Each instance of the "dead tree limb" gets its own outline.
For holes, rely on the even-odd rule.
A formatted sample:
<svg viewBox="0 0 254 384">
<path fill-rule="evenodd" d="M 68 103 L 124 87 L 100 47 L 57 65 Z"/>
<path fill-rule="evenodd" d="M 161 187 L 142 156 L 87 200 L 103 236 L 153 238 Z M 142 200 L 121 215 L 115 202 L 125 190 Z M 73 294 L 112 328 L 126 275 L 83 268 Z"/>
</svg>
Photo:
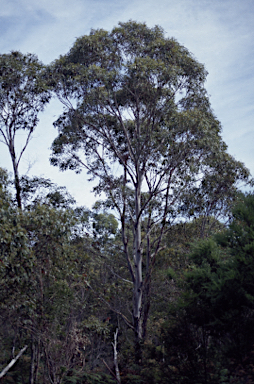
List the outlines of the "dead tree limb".
<svg viewBox="0 0 254 384">
<path fill-rule="evenodd" d="M 2 378 L 8 371 L 16 362 L 19 358 L 25 351 L 27 349 L 27 345 L 22 349 L 21 349 L 17 356 L 13 359 L 11 361 L 2 371 L 0 374 L 0 378 Z"/>
<path fill-rule="evenodd" d="M 114 342 L 112 343 L 114 352 L 114 361 L 116 376 L 118 383 L 121 383 L 120 372 L 119 373 L 118 359 L 117 346 L 117 342 L 118 328 L 117 328 L 115 333 L 114 334 Z"/>
</svg>

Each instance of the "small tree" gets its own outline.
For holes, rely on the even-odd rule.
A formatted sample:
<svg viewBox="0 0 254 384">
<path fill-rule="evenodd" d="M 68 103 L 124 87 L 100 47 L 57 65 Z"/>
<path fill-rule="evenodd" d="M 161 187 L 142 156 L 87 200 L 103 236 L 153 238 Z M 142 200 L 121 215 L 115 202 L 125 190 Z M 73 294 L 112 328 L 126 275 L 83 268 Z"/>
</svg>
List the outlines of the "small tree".
<svg viewBox="0 0 254 384">
<path fill-rule="evenodd" d="M 212 238 L 197 242 L 193 246 L 189 261 L 190 265 L 181 284 L 184 289 L 178 309 L 178 320 L 174 319 L 171 324 L 169 348 L 173 345 L 173 339 L 185 348 L 187 343 L 183 344 L 184 338 L 188 334 L 193 341 L 192 352 L 185 363 L 190 365 L 192 359 L 198 361 L 197 356 L 200 356 L 203 363 L 204 376 L 207 383 L 209 374 L 215 376 L 224 371 L 232 377 L 239 374 L 241 378 L 247 378 L 253 367 L 253 353 L 254 339 L 252 330 L 254 323 L 254 215 L 254 195 L 250 194 L 242 197 L 235 207 L 232 212 L 232 220 L 228 228 Z M 237 374 L 237 365 L 241 363 L 241 369 Z M 183 323 L 186 323 L 185 336 L 183 330 Z M 182 365 L 182 358 L 176 363 Z M 177 352 L 179 357 L 181 353 L 179 348 Z"/>
<path fill-rule="evenodd" d="M 137 346 L 145 336 L 150 304 L 151 286 L 151 276 L 156 257 L 162 248 L 162 239 L 166 230 L 175 218 L 184 216 L 186 209 L 194 208 L 189 204 L 194 196 L 187 191 L 199 192 L 204 204 L 213 196 L 212 204 L 207 205 L 206 215 L 217 211 L 219 204 L 227 205 L 226 198 L 234 190 L 237 180 L 247 179 L 248 173 L 242 165 L 226 153 L 226 147 L 220 136 L 220 125 L 213 114 L 204 87 L 206 72 L 203 66 L 197 62 L 187 50 L 173 39 L 166 38 L 161 27 L 148 28 L 145 24 L 131 22 L 121 23 L 109 33 L 103 30 L 91 31 L 90 35 L 79 38 L 69 53 L 52 64 L 52 75 L 55 80 L 55 91 L 65 107 L 65 111 L 54 124 L 60 132 L 53 144 L 52 163 L 63 169 L 73 169 L 78 172 L 83 167 L 94 177 L 98 177 L 99 184 L 94 191 L 98 193 L 104 192 L 107 197 L 107 204 L 118 213 L 122 237 L 122 248 L 133 284 L 133 317 L 131 322 L 136 336 Z M 216 181 L 215 186 L 211 179 L 212 175 Z M 218 166 L 223 163 L 223 170 Z M 213 195 L 216 190 L 221 192 Z"/>
<path fill-rule="evenodd" d="M 50 95 L 43 77 L 43 66 L 38 60 L 36 56 L 31 54 L 24 55 L 19 52 L 12 52 L 9 54 L 0 55 L 0 130 L 1 142 L 7 146 L 10 154 L 13 168 L 16 193 L 16 199 L 18 207 L 21 208 L 22 204 L 21 199 L 21 190 L 19 174 L 18 170 L 21 158 L 31 138 L 33 132 L 38 123 L 38 113 L 43 110 L 46 103 L 49 102 Z M 27 131 L 27 136 L 18 154 L 15 142 L 19 130 Z"/>
</svg>

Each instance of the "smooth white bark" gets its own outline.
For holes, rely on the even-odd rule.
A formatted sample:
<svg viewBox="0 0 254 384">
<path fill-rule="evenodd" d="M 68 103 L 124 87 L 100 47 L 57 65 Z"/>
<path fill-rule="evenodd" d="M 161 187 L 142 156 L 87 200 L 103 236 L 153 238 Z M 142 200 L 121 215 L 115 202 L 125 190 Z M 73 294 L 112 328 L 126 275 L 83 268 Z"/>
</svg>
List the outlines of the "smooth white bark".
<svg viewBox="0 0 254 384">
<path fill-rule="evenodd" d="M 27 345 L 22 349 L 21 350 L 15 358 L 11 360 L 11 362 L 4 368 L 0 374 L 0 378 L 2 378 L 8 371 L 16 362 L 25 351 L 27 349 Z"/>
</svg>

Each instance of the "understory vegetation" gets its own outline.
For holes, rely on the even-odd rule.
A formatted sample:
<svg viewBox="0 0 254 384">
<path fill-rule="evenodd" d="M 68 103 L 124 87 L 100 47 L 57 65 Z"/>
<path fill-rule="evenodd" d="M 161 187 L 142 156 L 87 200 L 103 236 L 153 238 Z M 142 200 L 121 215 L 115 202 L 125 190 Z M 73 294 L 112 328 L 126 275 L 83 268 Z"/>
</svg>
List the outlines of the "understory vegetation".
<svg viewBox="0 0 254 384">
<path fill-rule="evenodd" d="M 179 222 L 168 228 L 163 248 L 154 267 L 151 294 L 151 305 L 146 338 L 143 342 L 141 358 L 138 364 L 135 358 L 135 337 L 129 320 L 132 303 L 132 285 L 124 266 L 124 255 L 121 249 L 121 236 L 115 217 L 108 212 L 98 213 L 98 206 L 91 210 L 73 207 L 73 202 L 64 190 L 46 193 L 33 200 L 34 192 L 26 201 L 22 212 L 15 205 L 6 173 L 1 170 L 1 222 L 0 275 L 1 283 L 0 330 L 1 346 L 0 361 L 2 369 L 27 344 L 27 350 L 1 380 L 5 383 L 108 383 L 117 382 L 114 358 L 114 339 L 118 353 L 117 362 L 122 383 L 253 383 L 254 269 L 254 195 L 239 195 L 228 226 L 211 218 L 202 229 L 204 218 L 193 218 L 189 223 Z"/>
</svg>

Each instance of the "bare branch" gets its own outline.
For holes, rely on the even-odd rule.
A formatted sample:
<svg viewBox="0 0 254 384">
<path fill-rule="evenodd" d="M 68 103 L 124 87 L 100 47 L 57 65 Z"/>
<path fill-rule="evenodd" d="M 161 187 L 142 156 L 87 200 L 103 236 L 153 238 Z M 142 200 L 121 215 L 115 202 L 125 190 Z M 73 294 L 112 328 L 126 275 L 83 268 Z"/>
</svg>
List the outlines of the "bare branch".
<svg viewBox="0 0 254 384">
<path fill-rule="evenodd" d="M 22 349 L 21 349 L 17 356 L 11 360 L 11 362 L 4 368 L 0 374 L 0 378 L 2 378 L 8 371 L 16 362 L 26 350 L 28 346 L 27 345 Z"/>
</svg>

